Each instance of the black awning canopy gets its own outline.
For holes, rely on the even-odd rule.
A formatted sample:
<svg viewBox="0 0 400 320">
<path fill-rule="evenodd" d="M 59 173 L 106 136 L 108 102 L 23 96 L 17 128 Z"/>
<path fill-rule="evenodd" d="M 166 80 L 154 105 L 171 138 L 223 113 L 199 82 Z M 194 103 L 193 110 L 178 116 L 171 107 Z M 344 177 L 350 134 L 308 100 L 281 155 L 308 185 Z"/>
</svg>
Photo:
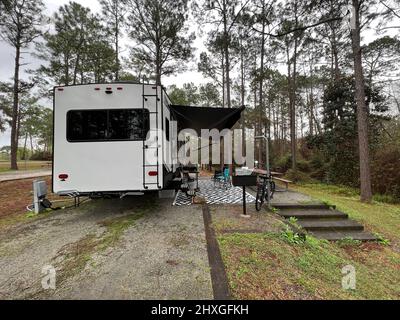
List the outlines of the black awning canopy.
<svg viewBox="0 0 400 320">
<path fill-rule="evenodd" d="M 202 107 L 198 107 L 175 105 L 171 105 L 170 108 L 173 116 L 177 122 L 178 126 L 178 131 L 185 129 L 194 129 L 200 137 L 202 129 L 218 129 L 220 132 L 224 129 L 231 129 L 237 122 L 240 119 L 242 111 L 246 108 L 243 107 L 239 108 L 224 108 Z"/>
</svg>

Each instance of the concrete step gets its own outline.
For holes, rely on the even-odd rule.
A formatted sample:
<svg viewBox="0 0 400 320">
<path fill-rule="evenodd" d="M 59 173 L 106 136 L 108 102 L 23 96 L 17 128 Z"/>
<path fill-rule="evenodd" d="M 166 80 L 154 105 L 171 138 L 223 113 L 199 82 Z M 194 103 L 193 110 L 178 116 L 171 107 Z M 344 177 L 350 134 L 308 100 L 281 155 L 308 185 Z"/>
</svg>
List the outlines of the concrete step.
<svg viewBox="0 0 400 320">
<path fill-rule="evenodd" d="M 322 209 L 330 209 L 330 206 L 329 206 L 325 204 L 290 204 L 278 203 L 276 204 L 272 203 L 272 206 L 277 209 L 281 210 L 292 209 L 301 209 L 305 210 Z"/>
<path fill-rule="evenodd" d="M 294 217 L 298 219 L 347 219 L 348 215 L 339 211 L 335 210 L 325 209 L 314 209 L 310 210 L 304 209 L 285 209 L 279 211 L 279 215 L 286 218 Z"/>
<path fill-rule="evenodd" d="M 368 232 L 364 231 L 312 231 L 311 234 L 317 238 L 332 241 L 336 241 L 348 238 L 352 238 L 353 240 L 368 241 L 374 241 L 378 239 L 372 234 Z"/>
<path fill-rule="evenodd" d="M 323 220 L 321 219 L 303 219 L 296 222 L 301 226 L 308 231 L 345 231 L 349 230 L 356 231 L 363 231 L 364 229 L 363 225 L 353 220 L 347 219 Z"/>
</svg>

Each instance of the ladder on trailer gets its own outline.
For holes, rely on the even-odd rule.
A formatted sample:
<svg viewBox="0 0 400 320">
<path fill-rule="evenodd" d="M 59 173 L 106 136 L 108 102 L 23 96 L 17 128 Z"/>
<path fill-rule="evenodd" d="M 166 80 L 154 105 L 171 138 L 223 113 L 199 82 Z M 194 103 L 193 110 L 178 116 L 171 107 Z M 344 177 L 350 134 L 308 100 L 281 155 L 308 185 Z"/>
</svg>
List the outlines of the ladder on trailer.
<svg viewBox="0 0 400 320">
<path fill-rule="evenodd" d="M 149 100 L 155 100 L 155 111 L 153 111 L 154 105 L 149 108 L 149 119 L 150 127 L 149 132 L 149 139 L 155 131 L 155 145 L 153 146 L 149 144 L 149 141 L 143 139 L 143 186 L 145 190 L 149 189 L 149 186 L 156 185 L 158 189 L 161 189 L 159 176 L 160 172 L 159 167 L 160 167 L 159 158 L 160 141 L 159 136 L 159 105 L 160 99 L 158 93 L 158 86 L 154 85 L 147 85 L 143 83 L 142 88 L 142 103 L 143 115 L 145 110 L 145 106 L 149 104 Z M 156 163 L 148 163 L 147 152 L 155 152 L 156 158 Z M 152 181 L 148 182 L 149 176 L 148 178 L 147 169 L 152 169 L 151 171 L 156 173 L 156 182 Z M 155 89 L 155 94 L 149 94 L 146 91 L 146 86 L 151 88 L 153 92 Z M 143 130 L 145 130 L 145 121 L 143 121 Z M 155 128 L 150 125 L 155 122 Z"/>
</svg>

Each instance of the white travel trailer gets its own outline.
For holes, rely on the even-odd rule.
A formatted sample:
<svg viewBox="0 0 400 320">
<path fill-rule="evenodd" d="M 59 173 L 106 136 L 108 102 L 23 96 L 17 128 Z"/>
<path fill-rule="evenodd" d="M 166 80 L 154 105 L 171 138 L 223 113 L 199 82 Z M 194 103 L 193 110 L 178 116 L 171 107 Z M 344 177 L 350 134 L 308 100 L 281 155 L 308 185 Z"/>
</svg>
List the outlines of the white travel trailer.
<svg viewBox="0 0 400 320">
<path fill-rule="evenodd" d="M 171 141 L 177 137 L 169 137 L 169 132 L 174 132 L 171 128 L 169 101 L 168 97 L 161 86 L 142 84 L 117 83 L 113 84 L 97 84 L 54 87 L 54 128 L 53 191 L 59 194 L 119 193 L 131 191 L 156 190 L 164 188 L 173 172 L 171 149 Z M 160 134 L 163 130 L 166 134 Z M 148 133 L 150 138 L 146 139 Z"/>
<path fill-rule="evenodd" d="M 82 196 L 80 195 L 129 194 L 166 189 L 171 187 L 170 182 L 177 177 L 176 172 L 179 167 L 176 163 L 177 153 L 172 144 L 177 142 L 176 126 L 193 127 L 196 131 L 200 128 L 232 126 L 239 119 L 242 108 L 231 111 L 221 108 L 205 108 L 178 106 L 173 107 L 163 87 L 149 84 L 119 83 L 110 84 L 93 84 L 55 87 L 53 100 L 54 116 L 53 175 L 52 190 L 59 195 Z"/>
</svg>

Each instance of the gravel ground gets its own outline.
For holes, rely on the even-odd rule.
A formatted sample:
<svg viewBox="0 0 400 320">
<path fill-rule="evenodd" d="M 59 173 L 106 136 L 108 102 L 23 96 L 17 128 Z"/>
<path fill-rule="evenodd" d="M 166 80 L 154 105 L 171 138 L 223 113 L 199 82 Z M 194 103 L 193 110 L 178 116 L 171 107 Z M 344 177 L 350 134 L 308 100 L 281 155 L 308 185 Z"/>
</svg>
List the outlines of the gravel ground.
<svg viewBox="0 0 400 320">
<path fill-rule="evenodd" d="M 289 189 L 290 190 L 276 192 L 274 193 L 273 198 L 271 202 L 272 205 L 277 204 L 304 204 L 317 203 L 319 202 L 313 199 L 309 196 L 298 192 L 293 191 Z M 256 196 L 257 191 L 256 187 L 253 187 L 245 189 L 254 196 Z"/>
<path fill-rule="evenodd" d="M 296 192 L 289 190 L 288 191 L 280 192 L 275 192 L 273 197 L 272 204 L 296 204 L 313 203 L 317 201 L 313 200 L 310 196 Z"/>
<path fill-rule="evenodd" d="M 28 223 L 18 224 L 0 230 L 0 299 L 213 299 L 213 294 L 208 261 L 202 212 L 200 206 L 171 207 L 171 200 L 160 200 L 156 197 L 147 197 L 89 201 L 77 209 L 68 209 L 56 212 Z M 43 290 L 41 283 L 43 277 L 42 268 L 47 265 L 52 265 L 56 270 L 56 289 Z"/>
</svg>

